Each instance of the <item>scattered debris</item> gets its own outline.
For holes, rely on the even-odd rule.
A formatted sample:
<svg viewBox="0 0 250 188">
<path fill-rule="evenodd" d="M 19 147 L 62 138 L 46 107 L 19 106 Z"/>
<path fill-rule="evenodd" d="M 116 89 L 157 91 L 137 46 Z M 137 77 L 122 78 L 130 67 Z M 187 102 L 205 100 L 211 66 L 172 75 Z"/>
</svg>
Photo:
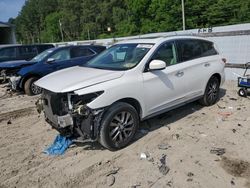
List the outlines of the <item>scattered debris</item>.
<svg viewBox="0 0 250 188">
<path fill-rule="evenodd" d="M 60 155 L 64 154 L 67 149 L 72 143 L 72 139 L 71 139 L 67 137 L 65 137 L 61 135 L 57 135 L 53 143 L 50 147 L 45 150 L 44 151 L 45 154 L 52 155 Z"/>
<path fill-rule="evenodd" d="M 171 180 L 169 181 L 168 181 L 166 185 L 169 187 L 172 187 L 173 183 Z"/>
<path fill-rule="evenodd" d="M 112 175 L 117 174 L 120 169 L 119 167 L 116 167 L 110 171 L 105 175 L 108 176 Z"/>
<path fill-rule="evenodd" d="M 162 150 L 166 150 L 170 148 L 171 148 L 171 146 L 167 144 L 159 144 L 158 147 L 158 149 Z"/>
<path fill-rule="evenodd" d="M 136 188 L 142 185 L 140 184 L 142 183 L 137 183 L 133 185 L 132 184 L 131 188 Z"/>
<path fill-rule="evenodd" d="M 211 155 L 212 154 L 215 154 L 219 156 L 223 155 L 225 152 L 225 148 L 215 148 L 214 146 L 214 148 L 210 150 Z"/>
<path fill-rule="evenodd" d="M 107 180 L 107 185 L 110 186 L 114 185 L 115 181 L 115 177 L 112 175 L 108 176 L 107 175 L 107 179 L 106 182 Z"/>
<path fill-rule="evenodd" d="M 227 108 L 223 106 L 221 106 L 218 104 L 217 103 L 218 108 L 223 109 Z"/>
<path fill-rule="evenodd" d="M 218 112 L 218 114 L 222 116 L 222 121 L 225 121 L 226 118 L 233 114 L 232 112 Z"/>
<path fill-rule="evenodd" d="M 168 173 L 170 169 L 166 164 L 166 156 L 164 153 L 160 159 L 161 166 L 160 164 L 159 169 L 160 173 L 164 174 L 162 175 L 167 175 L 167 173 Z"/>
<path fill-rule="evenodd" d="M 234 186 L 235 185 L 234 178 L 232 178 L 230 182 L 232 186 L 233 185 Z"/>
<path fill-rule="evenodd" d="M 172 137 L 174 140 L 178 140 L 180 136 L 179 134 L 173 134 Z"/>
<path fill-rule="evenodd" d="M 230 97 L 229 100 L 237 101 L 237 98 Z"/>
<path fill-rule="evenodd" d="M 148 152 L 144 152 L 146 153 L 141 153 L 140 155 L 140 159 L 146 159 L 150 156 Z"/>
</svg>

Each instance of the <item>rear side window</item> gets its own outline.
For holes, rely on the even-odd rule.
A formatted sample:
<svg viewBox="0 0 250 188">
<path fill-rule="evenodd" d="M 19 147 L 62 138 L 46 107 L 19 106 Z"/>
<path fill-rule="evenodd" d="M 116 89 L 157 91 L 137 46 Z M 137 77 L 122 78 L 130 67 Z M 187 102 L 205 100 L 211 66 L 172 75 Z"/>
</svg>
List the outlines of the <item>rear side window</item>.
<svg viewBox="0 0 250 188">
<path fill-rule="evenodd" d="M 213 43 L 208 41 L 202 40 L 192 39 L 188 39 L 186 40 L 179 40 L 177 41 L 177 45 L 178 53 L 179 53 L 181 57 L 181 61 L 186 61 L 206 56 L 215 55 L 219 53 L 214 49 Z"/>
<path fill-rule="evenodd" d="M 5 48 L 0 50 L 0 57 L 3 58 L 16 57 L 16 47 L 12 47 L 10 48 Z"/>
<path fill-rule="evenodd" d="M 18 47 L 20 55 L 33 55 L 37 54 L 37 50 L 35 46 L 20 46 L 22 47 Z"/>
<path fill-rule="evenodd" d="M 40 53 L 50 48 L 53 48 L 55 46 L 51 45 L 38 45 L 36 46 L 38 53 Z"/>
<path fill-rule="evenodd" d="M 74 47 L 76 48 L 72 48 L 71 51 L 71 57 L 74 58 L 79 57 L 90 56 L 95 54 L 93 51 L 88 48 L 78 47 Z"/>
</svg>

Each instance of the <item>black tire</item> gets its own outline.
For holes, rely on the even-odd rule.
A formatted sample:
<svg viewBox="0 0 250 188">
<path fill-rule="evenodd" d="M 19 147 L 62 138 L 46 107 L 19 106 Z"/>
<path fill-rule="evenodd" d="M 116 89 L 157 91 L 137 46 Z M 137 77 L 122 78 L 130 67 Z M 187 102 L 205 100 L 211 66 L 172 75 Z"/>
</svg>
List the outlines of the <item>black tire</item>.
<svg viewBox="0 0 250 188">
<path fill-rule="evenodd" d="M 128 145 L 132 140 L 138 128 L 139 124 L 139 119 L 138 114 L 134 107 L 127 103 L 121 102 L 117 102 L 112 105 L 104 114 L 101 123 L 99 139 L 100 144 L 110 150 L 117 150 L 122 148 Z"/>
<path fill-rule="evenodd" d="M 214 104 L 218 101 L 219 97 L 219 95 L 220 87 L 219 89 L 220 83 L 217 77 L 214 76 L 210 78 L 207 84 L 204 95 L 203 96 L 199 101 L 202 105 L 206 106 L 210 106 Z"/>
<path fill-rule="evenodd" d="M 244 88 L 240 88 L 238 91 L 238 95 L 242 97 L 247 97 L 247 89 Z"/>
<path fill-rule="evenodd" d="M 39 87 L 34 85 L 34 82 L 38 80 L 40 78 L 34 77 L 32 77 L 27 80 L 26 81 L 24 84 L 24 90 L 26 94 L 30 96 L 35 95 L 37 95 L 41 93 L 42 91 L 43 90 Z"/>
</svg>

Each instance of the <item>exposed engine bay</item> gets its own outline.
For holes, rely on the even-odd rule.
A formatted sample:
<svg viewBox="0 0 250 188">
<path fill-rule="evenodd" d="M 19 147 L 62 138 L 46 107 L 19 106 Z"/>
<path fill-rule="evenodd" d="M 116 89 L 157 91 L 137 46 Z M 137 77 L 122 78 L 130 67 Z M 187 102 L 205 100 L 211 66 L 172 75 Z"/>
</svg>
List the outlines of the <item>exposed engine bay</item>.
<svg viewBox="0 0 250 188">
<path fill-rule="evenodd" d="M 73 93 L 54 93 L 47 90 L 44 90 L 41 97 L 36 104 L 38 112 L 44 112 L 45 116 L 45 120 L 54 128 L 58 130 L 62 135 L 70 137 L 80 137 L 83 139 L 90 139 L 94 141 L 96 140 L 98 135 L 101 117 L 105 109 L 97 109 L 93 110 L 88 107 L 87 104 L 96 98 L 104 92 L 102 91 L 79 96 Z"/>
</svg>

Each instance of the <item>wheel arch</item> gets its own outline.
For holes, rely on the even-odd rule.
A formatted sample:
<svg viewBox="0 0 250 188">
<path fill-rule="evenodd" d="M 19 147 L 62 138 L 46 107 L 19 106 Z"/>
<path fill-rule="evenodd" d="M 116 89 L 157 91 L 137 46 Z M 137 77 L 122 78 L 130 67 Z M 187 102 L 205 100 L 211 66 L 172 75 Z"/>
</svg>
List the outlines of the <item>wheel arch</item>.
<svg viewBox="0 0 250 188">
<path fill-rule="evenodd" d="M 139 101 L 133 98 L 124 98 L 120 99 L 113 103 L 113 104 L 117 102 L 124 102 L 129 104 L 135 108 L 138 114 L 140 119 L 141 119 L 142 115 L 142 109 L 141 105 Z"/>
<path fill-rule="evenodd" d="M 21 87 L 19 88 L 24 89 L 24 85 L 27 80 L 32 77 L 40 78 L 42 77 L 38 74 L 31 73 L 26 75 L 21 79 L 20 86 Z"/>
<path fill-rule="evenodd" d="M 210 78 L 211 80 L 212 77 L 216 77 L 219 81 L 219 84 L 221 84 L 221 75 L 218 73 L 213 74 Z"/>
</svg>

